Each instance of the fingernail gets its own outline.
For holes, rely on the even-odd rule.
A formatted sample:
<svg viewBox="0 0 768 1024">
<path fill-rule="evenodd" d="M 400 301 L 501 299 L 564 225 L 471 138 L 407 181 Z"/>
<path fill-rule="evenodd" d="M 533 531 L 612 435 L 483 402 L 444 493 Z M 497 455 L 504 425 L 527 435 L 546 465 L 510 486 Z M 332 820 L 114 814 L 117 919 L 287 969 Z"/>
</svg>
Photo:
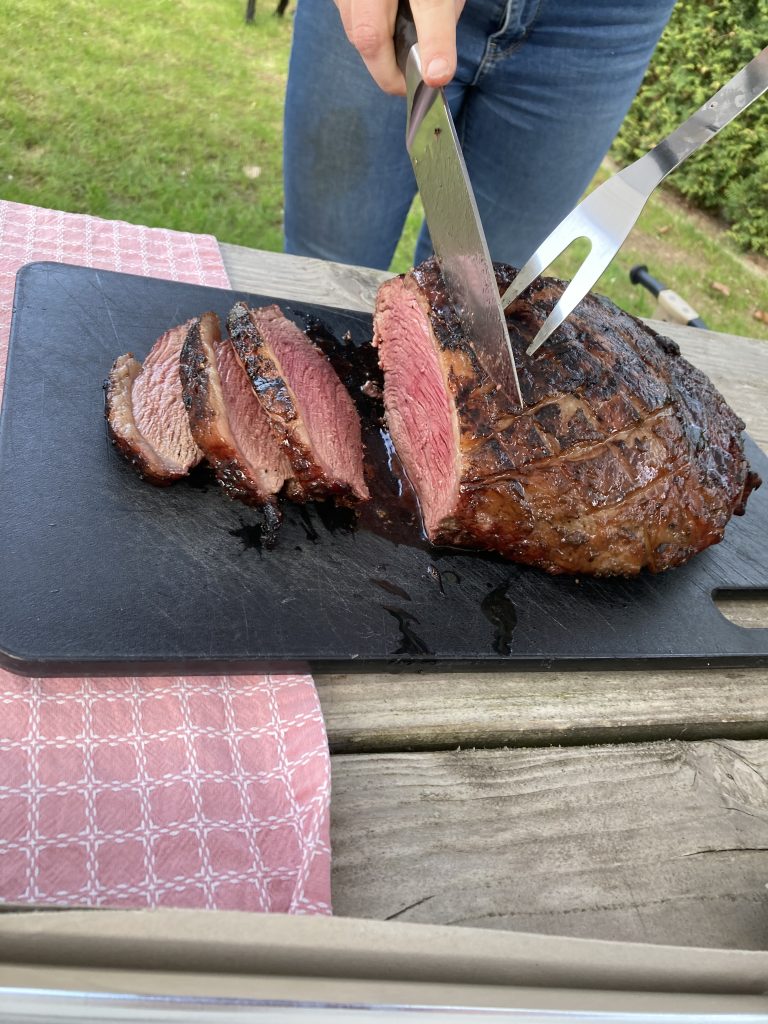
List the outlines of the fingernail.
<svg viewBox="0 0 768 1024">
<path fill-rule="evenodd" d="M 437 80 L 448 78 L 450 74 L 450 67 L 448 61 L 442 57 L 438 57 L 431 60 L 427 68 L 427 75 L 430 79 Z"/>
</svg>

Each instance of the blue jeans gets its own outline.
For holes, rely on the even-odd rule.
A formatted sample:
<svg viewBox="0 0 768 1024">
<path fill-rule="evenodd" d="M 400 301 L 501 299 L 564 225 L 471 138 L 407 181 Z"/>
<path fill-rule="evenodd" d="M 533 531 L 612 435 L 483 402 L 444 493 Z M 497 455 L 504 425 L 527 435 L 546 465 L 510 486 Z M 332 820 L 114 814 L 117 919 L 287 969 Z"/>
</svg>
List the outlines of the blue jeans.
<svg viewBox="0 0 768 1024">
<path fill-rule="evenodd" d="M 458 69 L 454 80 L 446 89 L 493 259 L 520 266 L 548 233 L 577 203 L 609 147 L 640 84 L 651 55 L 670 14 L 673 0 L 468 0 L 458 26 Z M 287 252 L 387 270 L 417 188 L 404 143 L 406 100 L 382 93 L 371 79 L 359 55 L 347 41 L 333 0 L 298 0 L 286 100 L 284 144 L 285 244 Z M 417 263 L 432 253 L 429 238 L 423 227 L 414 258 Z"/>
</svg>

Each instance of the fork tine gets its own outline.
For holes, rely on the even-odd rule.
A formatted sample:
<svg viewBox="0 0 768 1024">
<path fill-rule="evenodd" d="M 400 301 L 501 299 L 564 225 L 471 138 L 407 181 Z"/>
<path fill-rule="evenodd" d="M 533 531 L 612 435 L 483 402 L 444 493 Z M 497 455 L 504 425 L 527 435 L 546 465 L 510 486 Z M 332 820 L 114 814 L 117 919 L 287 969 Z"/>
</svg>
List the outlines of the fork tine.
<svg viewBox="0 0 768 1024">
<path fill-rule="evenodd" d="M 582 234 L 573 233 L 570 229 L 574 211 L 564 221 L 559 224 L 541 244 L 520 270 L 513 281 L 504 293 L 501 299 L 502 308 L 506 309 L 564 250 L 568 245 Z"/>
<path fill-rule="evenodd" d="M 616 248 L 609 245 L 596 246 L 593 239 L 593 247 L 557 302 L 527 350 L 529 356 L 534 354 L 563 322 L 594 284 L 606 268 L 615 254 Z"/>
</svg>

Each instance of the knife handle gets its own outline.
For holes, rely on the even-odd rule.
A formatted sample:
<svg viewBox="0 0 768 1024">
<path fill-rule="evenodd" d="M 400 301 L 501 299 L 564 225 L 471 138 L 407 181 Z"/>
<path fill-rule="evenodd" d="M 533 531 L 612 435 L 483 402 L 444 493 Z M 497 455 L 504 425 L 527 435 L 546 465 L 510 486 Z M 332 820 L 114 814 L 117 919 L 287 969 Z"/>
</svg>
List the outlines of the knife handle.
<svg viewBox="0 0 768 1024">
<path fill-rule="evenodd" d="M 394 33 L 394 40 L 396 59 L 401 72 L 405 75 L 408 56 L 412 48 L 417 42 L 417 32 L 410 6 L 409 0 L 399 0 Z"/>
</svg>

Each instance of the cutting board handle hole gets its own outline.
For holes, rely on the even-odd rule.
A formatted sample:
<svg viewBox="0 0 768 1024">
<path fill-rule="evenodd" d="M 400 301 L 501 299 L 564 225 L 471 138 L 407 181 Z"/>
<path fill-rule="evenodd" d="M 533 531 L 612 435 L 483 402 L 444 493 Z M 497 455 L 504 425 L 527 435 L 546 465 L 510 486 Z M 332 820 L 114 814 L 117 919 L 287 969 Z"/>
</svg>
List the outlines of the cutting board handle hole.
<svg viewBox="0 0 768 1024">
<path fill-rule="evenodd" d="M 768 590 L 751 589 L 718 589 L 712 595 L 714 603 L 723 616 L 735 625 L 746 628 L 765 628 L 768 624 Z"/>
</svg>

